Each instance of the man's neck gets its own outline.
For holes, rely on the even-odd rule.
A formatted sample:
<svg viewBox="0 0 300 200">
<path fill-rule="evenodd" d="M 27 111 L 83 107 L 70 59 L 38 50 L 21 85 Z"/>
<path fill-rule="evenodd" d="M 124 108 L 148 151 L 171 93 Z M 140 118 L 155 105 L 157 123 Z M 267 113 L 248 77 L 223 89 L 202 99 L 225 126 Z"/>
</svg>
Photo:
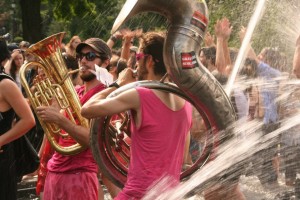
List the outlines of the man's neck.
<svg viewBox="0 0 300 200">
<path fill-rule="evenodd" d="M 87 82 L 84 82 L 85 88 L 85 93 L 89 91 L 89 90 L 93 88 L 99 84 L 100 84 L 100 80 L 99 82 L 96 78 L 92 80 Z"/>
</svg>

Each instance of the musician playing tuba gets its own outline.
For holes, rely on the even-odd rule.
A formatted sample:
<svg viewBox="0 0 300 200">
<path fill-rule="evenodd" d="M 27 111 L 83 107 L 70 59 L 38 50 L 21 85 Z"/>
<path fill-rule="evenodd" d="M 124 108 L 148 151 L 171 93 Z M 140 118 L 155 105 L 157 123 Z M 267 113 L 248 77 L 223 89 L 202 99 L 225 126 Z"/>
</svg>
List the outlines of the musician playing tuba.
<svg viewBox="0 0 300 200">
<path fill-rule="evenodd" d="M 92 118 L 120 113 L 131 109 L 131 156 L 128 174 L 126 183 L 123 189 L 115 199 L 141 199 L 151 185 L 166 175 L 170 177 L 172 185 L 179 183 L 184 153 L 185 142 L 191 126 L 192 116 L 192 106 L 186 101 L 174 94 L 157 90 L 140 87 L 128 90 L 115 97 L 104 99 L 119 86 L 135 81 L 132 70 L 128 68 L 120 73 L 117 84 L 93 96 L 82 108 L 81 114 L 87 118 Z M 137 72 L 139 80 L 159 80 L 166 74 L 166 69 L 163 60 L 163 48 L 165 37 L 161 34 L 153 32 L 147 32 L 142 37 L 139 52 L 136 56 L 138 65 Z"/>
<path fill-rule="evenodd" d="M 48 162 L 47 167 L 48 171 L 45 181 L 43 199 L 47 200 L 62 199 L 85 199 L 98 200 L 98 167 L 92 155 L 90 148 L 87 149 L 75 155 L 64 155 L 56 151 Z M 96 77 L 93 72 L 96 65 L 106 68 L 108 66 L 111 55 L 111 51 L 104 41 L 98 38 L 90 38 L 78 45 L 76 49 L 78 59 L 80 66 L 79 76 L 84 82 L 84 84 L 76 90 L 80 100 L 81 105 L 83 105 L 95 94 L 106 88 L 106 86 L 96 79 Z M 39 117 L 43 122 L 55 124 L 70 135 L 66 137 L 60 136 L 58 143 L 63 147 L 72 145 L 76 142 L 83 146 L 89 146 L 89 128 L 76 124 L 69 120 L 56 106 L 54 101 L 51 106 L 37 106 L 37 113 Z"/>
</svg>

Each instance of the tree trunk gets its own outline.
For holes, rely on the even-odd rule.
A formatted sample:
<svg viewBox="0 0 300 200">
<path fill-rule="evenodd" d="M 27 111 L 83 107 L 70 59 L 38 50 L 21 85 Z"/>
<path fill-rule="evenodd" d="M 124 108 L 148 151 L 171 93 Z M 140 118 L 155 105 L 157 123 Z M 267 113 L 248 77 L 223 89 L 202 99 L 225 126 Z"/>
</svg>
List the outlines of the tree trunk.
<svg viewBox="0 0 300 200">
<path fill-rule="evenodd" d="M 42 21 L 40 13 L 41 0 L 20 0 L 20 3 L 22 15 L 22 23 L 23 35 L 23 39 L 30 42 L 31 43 L 35 43 L 43 39 L 42 30 Z"/>
</svg>

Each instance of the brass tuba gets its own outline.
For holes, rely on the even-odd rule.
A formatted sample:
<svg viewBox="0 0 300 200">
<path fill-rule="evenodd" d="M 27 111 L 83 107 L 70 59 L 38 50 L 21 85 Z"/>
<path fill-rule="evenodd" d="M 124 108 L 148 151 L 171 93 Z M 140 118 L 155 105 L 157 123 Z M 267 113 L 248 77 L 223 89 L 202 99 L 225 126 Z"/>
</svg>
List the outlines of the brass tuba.
<svg viewBox="0 0 300 200">
<path fill-rule="evenodd" d="M 39 62 L 30 62 L 22 66 L 20 70 L 20 77 L 21 83 L 30 101 L 32 108 L 36 114 L 36 107 L 43 105 L 48 107 L 51 103 L 52 98 L 55 98 L 59 106 L 66 114 L 69 119 L 78 124 L 85 127 L 89 127 L 87 119 L 83 118 L 80 113 L 81 105 L 73 84 L 69 76 L 68 71 L 62 56 L 61 49 L 61 44 L 65 33 L 61 32 L 48 37 L 30 47 L 26 52 L 34 55 L 39 58 Z M 54 124 L 46 123 L 39 119 L 42 127 L 52 147 L 59 153 L 65 155 L 73 155 L 79 153 L 88 147 L 83 146 L 78 143 L 67 147 L 60 146 L 57 141 L 57 136 L 59 135 L 63 137 L 69 137 L 69 134 L 62 134 L 60 129 Z M 33 93 L 26 79 L 26 71 L 29 66 L 36 66 L 42 68 L 46 76 L 46 78 L 34 84 L 36 89 Z"/>
<path fill-rule="evenodd" d="M 116 95 L 126 90 L 138 86 L 146 87 L 174 93 L 190 102 L 200 114 L 205 124 L 208 134 L 206 141 L 205 148 L 202 154 L 192 167 L 187 170 L 182 172 L 181 179 L 187 178 L 192 173 L 205 164 L 207 160 L 212 159 L 219 142 L 226 137 L 231 135 L 230 131 L 226 131 L 221 135 L 221 131 L 229 127 L 236 119 L 234 109 L 228 97 L 222 87 L 214 77 L 201 63 L 199 57 L 199 53 L 201 49 L 201 45 L 208 23 L 208 10 L 205 0 L 127 0 L 115 22 L 111 32 L 117 31 L 124 22 L 136 15 L 143 12 L 154 12 L 163 15 L 168 19 L 169 23 L 166 40 L 164 46 L 164 62 L 167 68 L 167 72 L 176 85 L 176 86 L 160 82 L 147 81 L 130 84 L 120 88 L 107 97 L 109 98 Z M 102 171 L 117 185 L 121 186 L 126 182 L 127 169 L 128 165 L 124 162 L 129 159 L 128 152 L 130 149 L 130 143 L 124 140 L 124 134 L 130 135 L 128 130 L 128 124 L 122 116 L 118 127 L 110 115 L 105 118 L 100 118 L 92 120 L 91 135 L 91 146 L 94 157 Z M 116 152 L 119 153 L 116 157 Z"/>
</svg>

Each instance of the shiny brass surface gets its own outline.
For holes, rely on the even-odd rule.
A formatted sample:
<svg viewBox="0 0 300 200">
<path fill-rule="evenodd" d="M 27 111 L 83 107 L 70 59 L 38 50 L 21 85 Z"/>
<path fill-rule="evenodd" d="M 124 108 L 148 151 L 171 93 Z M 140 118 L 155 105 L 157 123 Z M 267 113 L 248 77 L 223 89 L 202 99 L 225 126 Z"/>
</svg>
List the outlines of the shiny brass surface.
<svg viewBox="0 0 300 200">
<path fill-rule="evenodd" d="M 31 46 L 26 52 L 32 54 L 39 58 L 39 62 L 30 62 L 22 66 L 20 70 L 20 75 L 21 83 L 30 101 L 32 107 L 35 113 L 37 107 L 42 105 L 46 106 L 50 106 L 53 98 L 57 101 L 59 106 L 65 113 L 68 118 L 73 122 L 85 127 L 89 127 L 87 119 L 83 118 L 80 113 L 81 105 L 79 99 L 72 82 L 69 76 L 68 71 L 62 56 L 61 49 L 61 44 L 65 33 L 61 32 L 48 37 L 45 39 Z M 88 148 L 77 143 L 68 147 L 64 147 L 58 144 L 57 136 L 70 137 L 67 133 L 62 134 L 61 129 L 54 124 L 43 122 L 40 118 L 39 120 L 52 147 L 59 153 L 65 155 L 73 155 L 79 153 Z M 28 68 L 36 65 L 38 68 L 42 68 L 46 76 L 43 80 L 39 80 L 34 85 L 36 89 L 32 92 L 26 78 L 26 72 Z"/>
</svg>

